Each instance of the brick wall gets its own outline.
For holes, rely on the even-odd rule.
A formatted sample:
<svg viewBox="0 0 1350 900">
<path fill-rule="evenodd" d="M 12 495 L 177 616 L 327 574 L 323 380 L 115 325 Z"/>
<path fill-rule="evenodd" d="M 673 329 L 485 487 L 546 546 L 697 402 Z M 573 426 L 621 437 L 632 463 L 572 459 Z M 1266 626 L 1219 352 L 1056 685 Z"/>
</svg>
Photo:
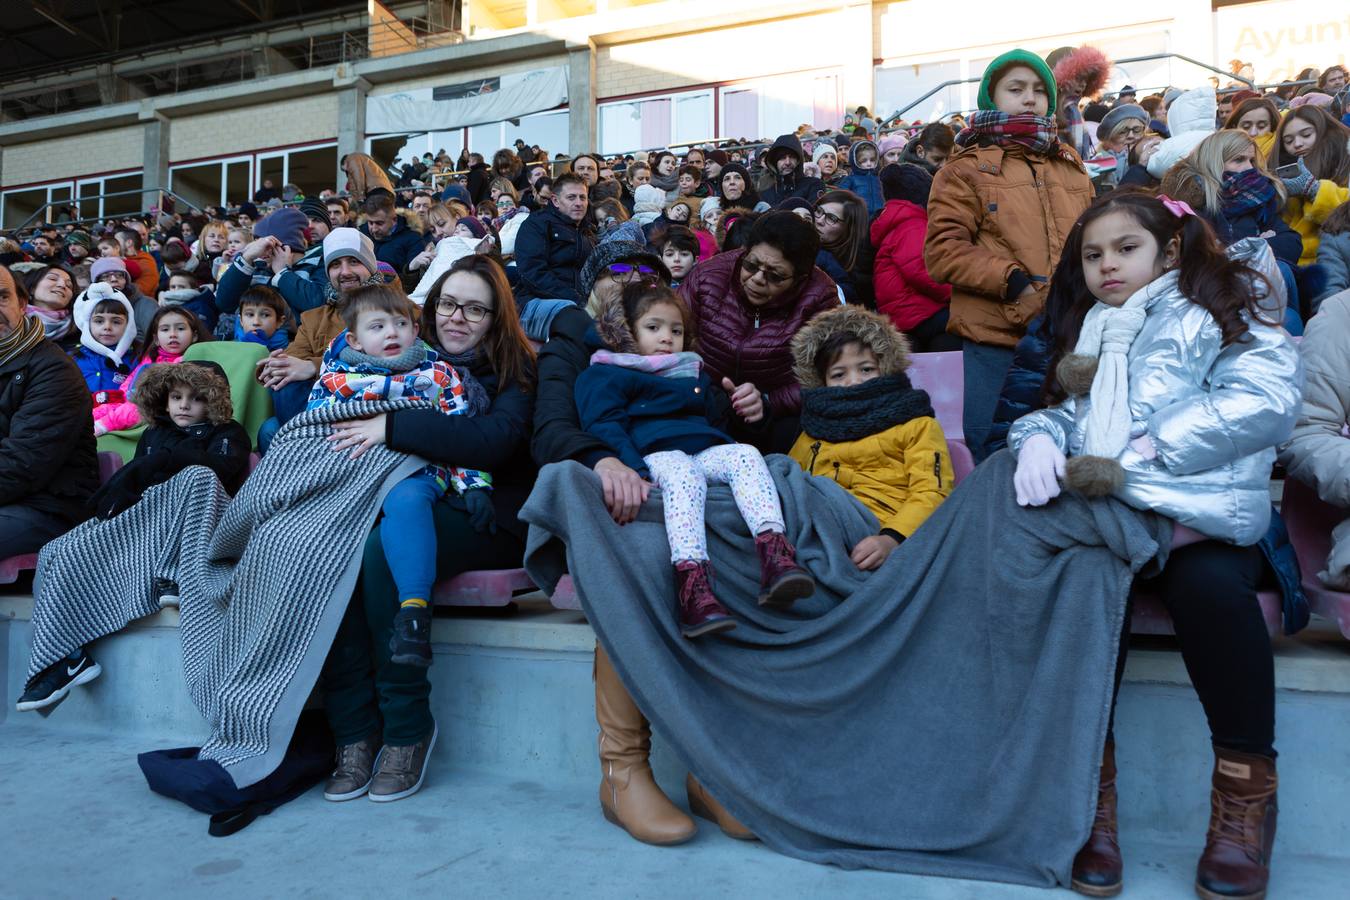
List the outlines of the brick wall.
<svg viewBox="0 0 1350 900">
<path fill-rule="evenodd" d="M 291 99 L 274 104 L 179 117 L 171 121 L 169 159 L 174 163 L 185 160 L 228 155 L 264 148 L 336 138 L 338 129 L 338 101 L 336 92 L 316 96 Z"/>
<path fill-rule="evenodd" d="M 5 146 L 0 161 L 0 184 L 7 188 L 15 185 L 79 177 L 84 175 L 140 167 L 142 163 L 143 146 L 142 129 L 139 125 L 112 129 L 92 130 L 85 135 Z"/>
</svg>

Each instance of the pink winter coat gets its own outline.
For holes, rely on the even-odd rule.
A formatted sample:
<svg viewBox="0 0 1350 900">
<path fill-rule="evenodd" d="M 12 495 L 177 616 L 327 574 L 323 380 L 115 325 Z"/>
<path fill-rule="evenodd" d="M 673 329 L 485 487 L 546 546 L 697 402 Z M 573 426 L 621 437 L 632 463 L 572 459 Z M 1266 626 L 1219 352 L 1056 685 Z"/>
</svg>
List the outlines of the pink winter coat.
<svg viewBox="0 0 1350 900">
<path fill-rule="evenodd" d="M 950 285 L 937 283 L 929 275 L 924 260 L 924 248 L 928 223 L 927 210 L 909 201 L 894 199 L 888 201 L 869 229 L 871 241 L 876 250 L 874 266 L 874 288 L 878 311 L 888 316 L 900 331 L 910 331 L 950 303 L 952 289 Z"/>
<path fill-rule="evenodd" d="M 123 402 L 109 403 L 96 407 L 93 411 L 97 434 L 129 429 L 141 424 L 141 416 L 136 403 L 131 398 L 141 373 L 150 365 L 159 364 L 176 364 L 182 362 L 183 356 L 169 354 L 157 348 L 152 359 L 144 359 L 132 370 L 123 387 L 127 400 Z"/>
<path fill-rule="evenodd" d="M 708 259 L 716 255 L 720 252 L 715 236 L 706 230 L 702 229 L 693 229 L 694 233 L 698 240 L 700 248 L 698 260 L 700 261 Z"/>
</svg>

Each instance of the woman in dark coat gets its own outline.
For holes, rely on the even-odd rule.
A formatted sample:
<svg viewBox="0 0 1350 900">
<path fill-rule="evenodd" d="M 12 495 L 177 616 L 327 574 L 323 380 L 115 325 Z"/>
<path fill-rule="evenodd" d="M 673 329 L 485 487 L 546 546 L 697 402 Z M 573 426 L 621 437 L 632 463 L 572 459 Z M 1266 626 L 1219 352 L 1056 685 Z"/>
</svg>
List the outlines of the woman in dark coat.
<svg viewBox="0 0 1350 900">
<path fill-rule="evenodd" d="M 423 336 L 442 359 L 466 372 L 483 387 L 492 405 L 478 416 L 447 416 L 432 408 L 404 410 L 337 424 L 332 431 L 333 450 L 358 455 L 376 444 L 419 456 L 436 465 L 478 468 L 492 473 L 491 505 L 469 507 L 461 497 L 434 505 L 437 546 L 436 579 L 440 581 L 469 570 L 518 567 L 523 559 L 526 526 L 517 518 L 536 476 L 528 452 L 535 386 L 534 350 L 524 335 L 503 268 L 492 258 L 473 254 L 455 263 L 430 289 L 422 312 Z M 367 542 L 358 590 L 335 637 L 322 678 L 326 710 L 338 744 L 338 764 L 324 791 L 328 800 L 351 799 L 369 793 L 375 800 L 396 800 L 419 789 L 437 729 L 429 705 L 430 685 L 425 668 L 392 663 L 389 644 L 399 600 L 376 527 Z M 377 772 L 374 760 L 384 745 Z"/>
</svg>

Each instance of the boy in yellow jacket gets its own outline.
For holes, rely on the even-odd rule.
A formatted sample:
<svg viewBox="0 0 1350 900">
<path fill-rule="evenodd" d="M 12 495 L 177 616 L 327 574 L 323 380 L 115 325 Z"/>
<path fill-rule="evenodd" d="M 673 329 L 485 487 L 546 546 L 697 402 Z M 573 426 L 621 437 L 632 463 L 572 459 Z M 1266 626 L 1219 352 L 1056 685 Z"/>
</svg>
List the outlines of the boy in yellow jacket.
<svg viewBox="0 0 1350 900">
<path fill-rule="evenodd" d="M 953 489 L 954 475 L 945 437 L 925 391 L 914 389 L 905 373 L 910 361 L 908 342 L 887 318 L 852 304 L 828 310 L 809 321 L 792 339 L 796 376 L 802 387 L 802 432 L 789 454 L 810 474 L 832 478 L 873 512 L 880 524 L 879 534 L 865 538 L 850 550 L 853 562 L 863 570 L 877 569 L 897 546 L 913 533 Z"/>
</svg>

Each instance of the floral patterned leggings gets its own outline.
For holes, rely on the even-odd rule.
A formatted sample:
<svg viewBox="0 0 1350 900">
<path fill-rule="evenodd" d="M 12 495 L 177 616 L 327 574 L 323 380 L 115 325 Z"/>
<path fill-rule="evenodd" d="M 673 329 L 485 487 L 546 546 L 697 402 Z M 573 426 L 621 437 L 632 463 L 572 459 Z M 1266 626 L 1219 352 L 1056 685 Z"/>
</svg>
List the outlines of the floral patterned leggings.
<svg viewBox="0 0 1350 900">
<path fill-rule="evenodd" d="M 754 535 L 769 531 L 783 532 L 785 528 L 778 493 L 763 458 L 755 448 L 746 444 L 726 444 L 712 447 L 694 456 L 678 451 L 661 451 L 644 457 L 654 482 L 663 492 L 664 517 L 673 563 L 689 560 L 704 561 L 708 559 L 705 519 L 705 506 L 708 483 L 729 484 L 738 509 Z"/>
</svg>

